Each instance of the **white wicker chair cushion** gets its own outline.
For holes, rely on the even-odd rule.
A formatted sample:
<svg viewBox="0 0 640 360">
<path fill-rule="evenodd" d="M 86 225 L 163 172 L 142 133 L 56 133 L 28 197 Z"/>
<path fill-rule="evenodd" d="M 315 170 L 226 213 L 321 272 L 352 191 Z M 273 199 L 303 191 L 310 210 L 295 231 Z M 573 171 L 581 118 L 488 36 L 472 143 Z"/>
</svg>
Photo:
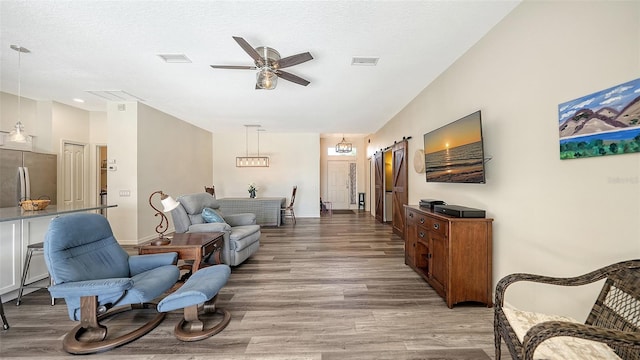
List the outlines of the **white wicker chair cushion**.
<svg viewBox="0 0 640 360">
<path fill-rule="evenodd" d="M 541 343 L 536 349 L 534 355 L 534 359 L 557 360 L 578 359 L 585 360 L 620 360 L 616 353 L 606 344 L 588 340 L 564 336 L 566 337 L 554 337 Z M 554 315 L 550 315 L 524 311 L 513 308 L 503 307 L 503 311 L 520 342 L 523 343 L 526 332 L 532 327 L 537 324 L 548 321 L 564 321 L 578 323 L 578 321 L 569 317 Z"/>
</svg>

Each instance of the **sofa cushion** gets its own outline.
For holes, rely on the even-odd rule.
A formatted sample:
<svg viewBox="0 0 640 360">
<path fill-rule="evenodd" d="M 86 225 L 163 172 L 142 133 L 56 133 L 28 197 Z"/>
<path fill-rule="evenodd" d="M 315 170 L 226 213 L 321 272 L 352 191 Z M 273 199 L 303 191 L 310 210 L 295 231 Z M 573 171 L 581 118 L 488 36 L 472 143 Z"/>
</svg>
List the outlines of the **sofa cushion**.
<svg viewBox="0 0 640 360">
<path fill-rule="evenodd" d="M 220 205 L 216 199 L 207 193 L 196 193 L 198 194 L 185 195 L 181 196 L 177 199 L 184 208 L 187 213 L 191 215 L 200 214 L 204 208 L 218 209 Z"/>
<path fill-rule="evenodd" d="M 220 223 L 225 222 L 224 218 L 217 212 L 211 208 L 205 207 L 202 212 L 202 217 L 205 222 L 210 223 Z"/>
<path fill-rule="evenodd" d="M 192 233 L 221 232 L 230 231 L 232 227 L 225 223 L 201 223 L 199 224 L 194 224 L 189 226 L 188 232 Z"/>
<path fill-rule="evenodd" d="M 601 359 L 605 360 L 614 359 L 616 360 L 621 359 L 617 355 L 610 347 L 603 343 L 572 337 L 554 337 L 541 343 L 536 349 L 534 355 L 534 359 L 564 360 L 565 359 Z M 537 324 L 548 321 L 562 321 L 578 323 L 578 321 L 572 318 L 563 316 L 542 314 L 538 313 L 524 311 L 513 308 L 503 307 L 503 311 L 510 325 L 513 329 L 521 343 L 523 343 L 525 334 L 530 328 Z"/>
<path fill-rule="evenodd" d="M 252 225 L 256 224 L 256 215 L 253 213 L 239 213 L 237 214 L 224 215 L 225 222 L 233 226 Z"/>
<path fill-rule="evenodd" d="M 193 225 L 194 224 L 201 224 L 205 223 L 205 222 L 202 216 L 202 213 L 200 213 L 193 215 L 189 214 L 187 215 L 189 219 L 189 223 Z"/>
<path fill-rule="evenodd" d="M 260 236 L 260 225 L 245 225 L 241 226 L 231 227 L 231 232 L 229 237 L 230 243 L 230 247 L 235 251 L 239 251 L 249 246 L 254 242 L 259 240 Z"/>
</svg>

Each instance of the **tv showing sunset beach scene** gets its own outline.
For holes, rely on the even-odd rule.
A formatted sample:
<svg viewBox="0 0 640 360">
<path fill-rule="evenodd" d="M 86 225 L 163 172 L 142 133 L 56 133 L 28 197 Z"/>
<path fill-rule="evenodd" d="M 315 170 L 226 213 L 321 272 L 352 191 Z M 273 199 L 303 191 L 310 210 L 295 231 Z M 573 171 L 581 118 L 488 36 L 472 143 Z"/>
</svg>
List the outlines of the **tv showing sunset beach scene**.
<svg viewBox="0 0 640 360">
<path fill-rule="evenodd" d="M 485 183 L 484 155 L 481 116 L 481 112 L 477 111 L 460 119 L 434 130 L 424 134 L 424 147 L 426 182 L 465 183 Z"/>
</svg>

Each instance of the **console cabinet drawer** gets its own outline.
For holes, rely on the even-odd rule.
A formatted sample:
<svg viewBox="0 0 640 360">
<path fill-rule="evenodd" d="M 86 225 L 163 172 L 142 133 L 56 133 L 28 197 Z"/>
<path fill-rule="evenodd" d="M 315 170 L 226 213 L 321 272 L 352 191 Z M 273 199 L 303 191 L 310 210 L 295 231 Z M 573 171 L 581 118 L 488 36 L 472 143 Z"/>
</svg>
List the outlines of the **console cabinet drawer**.
<svg viewBox="0 0 640 360">
<path fill-rule="evenodd" d="M 433 218 L 431 218 L 427 217 L 425 220 L 426 224 L 426 228 L 428 228 L 430 232 L 431 231 L 440 235 L 446 237 L 448 232 L 448 222 Z"/>
</svg>

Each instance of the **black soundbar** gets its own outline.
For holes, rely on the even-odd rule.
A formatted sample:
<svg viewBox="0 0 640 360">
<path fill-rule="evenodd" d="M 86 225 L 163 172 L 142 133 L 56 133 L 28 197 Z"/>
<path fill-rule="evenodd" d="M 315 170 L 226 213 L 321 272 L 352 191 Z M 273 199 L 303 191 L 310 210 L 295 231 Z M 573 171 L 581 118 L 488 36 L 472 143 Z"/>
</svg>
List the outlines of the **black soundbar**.
<svg viewBox="0 0 640 360">
<path fill-rule="evenodd" d="M 486 215 L 485 210 L 478 209 L 461 206 L 455 205 L 435 205 L 433 211 L 437 213 L 445 214 L 451 216 L 461 218 L 484 218 Z"/>
<path fill-rule="evenodd" d="M 419 205 L 421 207 L 429 209 L 432 211 L 434 210 L 434 206 L 437 205 L 441 205 L 446 204 L 444 201 L 432 199 L 421 199 Z"/>
</svg>

